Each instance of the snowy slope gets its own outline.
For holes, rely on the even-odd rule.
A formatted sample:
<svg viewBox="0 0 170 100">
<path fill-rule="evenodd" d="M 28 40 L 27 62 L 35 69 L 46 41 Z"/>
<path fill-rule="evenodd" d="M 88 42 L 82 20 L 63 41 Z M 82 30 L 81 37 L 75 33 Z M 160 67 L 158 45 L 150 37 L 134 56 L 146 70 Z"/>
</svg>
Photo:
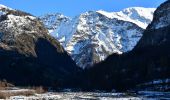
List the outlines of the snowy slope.
<svg viewBox="0 0 170 100">
<path fill-rule="evenodd" d="M 4 10 L 8 9 L 12 9 L 10 8 L 9 8 L 1 4 L 0 5 L 0 16 L 6 13 Z"/>
<path fill-rule="evenodd" d="M 8 9 L 11 10 L 15 10 L 4 5 L 0 4 L 0 10 L 5 9 L 3 10 L 7 9 L 6 10 Z"/>
<path fill-rule="evenodd" d="M 141 37 L 144 30 L 147 26 L 152 20 L 153 16 L 153 13 L 155 9 L 151 8 L 143 8 L 137 7 L 133 8 L 127 8 L 120 12 L 116 12 L 110 13 L 103 11 L 91 11 L 80 14 L 80 15 L 73 18 L 72 19 L 65 16 L 62 17 L 66 18 L 66 22 L 65 20 L 58 21 L 58 17 L 54 19 L 50 17 L 46 17 L 44 21 L 44 17 L 40 17 L 49 30 L 50 34 L 60 41 L 60 42 L 69 53 L 77 64 L 79 66 L 82 68 L 86 68 L 90 66 L 103 60 L 111 54 L 116 53 L 121 54 L 128 51 L 132 50 Z M 52 21 L 50 20 L 54 20 L 51 22 L 56 23 L 56 25 L 52 26 L 47 23 Z M 62 15 L 58 14 L 57 17 Z M 50 29 L 55 29 L 53 30 Z"/>
<path fill-rule="evenodd" d="M 3 41 L 15 41 L 16 37 L 21 34 L 24 34 L 26 32 L 30 33 L 34 33 L 36 31 L 38 30 L 33 26 L 30 26 L 30 25 L 33 21 L 31 20 L 36 20 L 36 17 L 30 15 L 24 12 L 18 10 L 14 10 L 10 8 L 3 5 L 0 5 L 0 34 L 1 32 L 0 36 L 0 40 Z M 31 29 L 33 30 L 28 30 L 29 27 L 33 28 Z M 8 31 L 9 31 L 9 33 L 5 33 Z"/>
<path fill-rule="evenodd" d="M 63 23 L 64 23 L 70 20 L 70 18 L 63 15 L 59 13 L 55 13 L 57 14 L 47 14 L 42 16 L 41 19 L 42 20 L 44 20 L 42 21 L 46 24 L 45 25 L 48 29 L 50 33 L 52 32 Z"/>
<path fill-rule="evenodd" d="M 98 11 L 97 12 L 102 14 L 108 17 L 109 18 L 117 18 L 118 20 L 122 20 L 131 22 L 136 24 L 142 28 L 145 29 L 152 20 L 153 18 L 153 14 L 156 9 L 155 8 L 151 8 L 135 7 L 130 7 L 132 8 L 127 8 L 119 12 L 114 12 L 110 13 L 105 11 L 100 10 Z"/>
</svg>

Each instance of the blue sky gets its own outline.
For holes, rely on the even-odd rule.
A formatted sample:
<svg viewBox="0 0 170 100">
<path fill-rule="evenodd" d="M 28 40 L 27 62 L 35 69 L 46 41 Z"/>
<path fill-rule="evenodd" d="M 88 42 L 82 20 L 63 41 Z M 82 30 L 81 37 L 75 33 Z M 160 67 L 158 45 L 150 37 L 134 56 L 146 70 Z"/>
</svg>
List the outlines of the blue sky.
<svg viewBox="0 0 170 100">
<path fill-rule="evenodd" d="M 10 7 L 13 8 L 25 11 L 37 16 L 42 15 L 46 13 L 50 13 L 57 12 L 62 13 L 65 15 L 72 17 L 78 15 L 83 12 L 85 12 L 91 10 L 103 10 L 111 12 L 114 11 L 118 11 L 128 7 L 150 7 L 155 8 L 165 1 L 167 0 L 0 0 L 0 4 L 2 4 Z"/>
</svg>

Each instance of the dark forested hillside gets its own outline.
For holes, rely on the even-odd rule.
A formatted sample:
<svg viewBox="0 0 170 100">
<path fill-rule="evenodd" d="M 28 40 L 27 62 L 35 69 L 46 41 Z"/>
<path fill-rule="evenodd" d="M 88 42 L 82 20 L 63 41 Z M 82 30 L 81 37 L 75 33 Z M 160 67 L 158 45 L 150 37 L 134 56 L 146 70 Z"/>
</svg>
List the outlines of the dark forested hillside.
<svg viewBox="0 0 170 100">
<path fill-rule="evenodd" d="M 23 86 L 21 85 L 28 86 L 34 85 L 51 86 L 55 86 L 62 85 L 63 81 L 64 81 L 68 78 L 65 78 L 71 75 L 74 75 L 74 71 L 75 73 L 77 69 L 76 65 L 69 55 L 65 52 L 63 48 L 57 40 L 48 35 L 48 31 L 47 30 L 41 22 L 35 17 L 22 11 L 14 10 L 4 7 L 3 9 L 1 6 L 0 13 L 0 79 L 5 79 L 10 82 L 16 85 Z"/>
<path fill-rule="evenodd" d="M 166 79 L 170 78 L 170 23 L 170 13 L 169 15 L 170 9 L 169 11 L 170 5 L 170 1 L 167 1 L 159 7 L 156 11 L 154 15 L 154 19 L 153 21 L 146 30 L 142 38 L 137 45 L 133 50 L 127 53 L 125 53 L 121 55 L 114 54 L 110 56 L 104 61 L 96 65 L 92 68 L 87 70 L 85 73 L 86 73 L 86 77 L 91 84 L 89 84 L 89 88 L 100 89 L 109 90 L 113 89 L 122 90 L 133 88 L 138 84 L 144 83 L 152 80 L 159 79 Z"/>
</svg>

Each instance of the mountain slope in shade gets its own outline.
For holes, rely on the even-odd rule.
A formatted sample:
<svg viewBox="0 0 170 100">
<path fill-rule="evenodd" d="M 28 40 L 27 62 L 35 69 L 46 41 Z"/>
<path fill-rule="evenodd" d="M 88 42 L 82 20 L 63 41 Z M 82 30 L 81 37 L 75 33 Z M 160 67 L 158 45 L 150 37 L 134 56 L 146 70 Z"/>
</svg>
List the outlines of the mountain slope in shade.
<svg viewBox="0 0 170 100">
<path fill-rule="evenodd" d="M 44 22 L 44 23 L 49 30 L 50 34 L 60 41 L 59 42 L 64 46 L 64 47 L 67 52 L 71 55 L 73 59 L 77 64 L 79 66 L 82 68 L 86 68 L 93 65 L 94 64 L 104 60 L 106 58 L 110 55 L 114 53 L 121 54 L 128 51 L 132 50 L 141 37 L 143 32 L 147 25 L 151 22 L 152 18 L 152 15 L 155 9 L 149 8 L 143 8 L 137 7 L 135 8 L 129 8 L 125 9 L 121 12 L 109 13 L 102 11 L 91 11 L 84 13 L 81 14 L 71 19 L 60 14 L 54 15 L 56 16 L 51 15 L 50 17 L 45 17 L 49 15 L 47 15 L 39 18 Z M 55 29 L 53 31 L 53 33 L 51 29 Z M 56 25 L 52 24 L 55 23 Z"/>
<path fill-rule="evenodd" d="M 169 42 L 170 39 L 169 38 L 168 28 L 170 24 L 170 15 L 169 13 L 170 9 L 169 11 L 170 7 L 168 2 L 170 1 L 165 2 L 167 3 L 161 5 L 154 14 L 155 17 L 154 18 L 152 23 L 150 24 L 145 32 L 145 34 L 139 43 L 136 47 L 137 48 L 139 48 L 149 46 L 156 45 L 160 45 L 166 42 Z"/>
<path fill-rule="evenodd" d="M 65 80 L 65 77 L 68 76 L 73 75 L 74 73 L 77 69 L 76 65 L 69 55 L 65 52 L 63 48 L 57 40 L 52 37 L 48 35 L 48 31 L 40 21 L 35 17 L 30 14 L 18 10 L 14 10 L 10 8 L 0 5 L 0 70 L 0 80 L 5 79 L 10 82 L 15 84 L 16 85 L 22 85 L 29 86 L 33 85 L 34 86 L 38 85 L 49 86 L 55 86 L 62 85 L 63 80 Z"/>
<path fill-rule="evenodd" d="M 170 89 L 170 83 L 168 80 L 170 77 L 170 33 L 170 18 L 169 14 L 170 10 L 170 1 L 167 1 L 164 3 L 155 11 L 153 20 L 152 22 L 147 28 L 144 32 L 142 37 L 133 50 L 127 53 L 125 53 L 121 55 L 114 54 L 110 56 L 104 61 L 96 65 L 88 70 L 86 70 L 86 74 L 85 74 L 89 84 L 87 88 L 102 89 L 109 90 L 113 89 L 122 90 L 133 89 L 137 86 L 141 89 L 147 90 L 160 91 L 169 91 Z M 154 82 L 155 83 L 150 83 L 150 82 Z M 86 86 L 85 83 L 84 86 Z M 145 83 L 147 84 L 142 84 Z"/>
</svg>

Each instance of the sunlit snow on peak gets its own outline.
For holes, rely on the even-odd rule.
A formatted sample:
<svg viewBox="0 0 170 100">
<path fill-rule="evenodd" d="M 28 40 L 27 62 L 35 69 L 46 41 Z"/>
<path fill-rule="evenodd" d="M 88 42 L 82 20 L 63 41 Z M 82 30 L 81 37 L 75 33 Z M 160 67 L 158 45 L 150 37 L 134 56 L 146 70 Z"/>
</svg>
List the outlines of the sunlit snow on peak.
<svg viewBox="0 0 170 100">
<path fill-rule="evenodd" d="M 13 8 L 10 8 L 4 5 L 0 4 L 0 10 L 5 9 L 13 10 L 11 9 Z"/>
<path fill-rule="evenodd" d="M 142 34 L 144 30 L 152 20 L 155 9 L 153 8 L 131 7 L 133 8 L 128 8 L 123 10 L 119 12 L 108 12 L 100 10 L 98 11 L 89 11 L 81 14 L 71 19 L 70 17 L 70 19 L 65 16 L 61 19 L 61 15 L 57 13 L 57 16 L 52 16 L 54 17 L 49 16 L 41 18 L 42 20 L 49 30 L 50 34 L 60 41 L 61 44 L 65 49 L 72 57 L 75 62 L 82 68 L 85 68 L 93 65 L 94 64 L 104 60 L 110 55 L 114 53 L 121 54 L 128 51 L 132 50 L 142 36 Z"/>
<path fill-rule="evenodd" d="M 135 7 L 129 7 L 131 8 L 127 8 L 119 12 L 107 12 L 102 10 L 96 11 L 99 13 L 106 16 L 106 17 L 114 19 L 113 18 L 119 19 L 117 20 L 122 20 L 131 22 L 136 24 L 140 27 L 144 29 L 145 29 L 152 20 L 153 18 L 153 14 L 156 9 L 155 8 L 151 8 Z"/>
</svg>

